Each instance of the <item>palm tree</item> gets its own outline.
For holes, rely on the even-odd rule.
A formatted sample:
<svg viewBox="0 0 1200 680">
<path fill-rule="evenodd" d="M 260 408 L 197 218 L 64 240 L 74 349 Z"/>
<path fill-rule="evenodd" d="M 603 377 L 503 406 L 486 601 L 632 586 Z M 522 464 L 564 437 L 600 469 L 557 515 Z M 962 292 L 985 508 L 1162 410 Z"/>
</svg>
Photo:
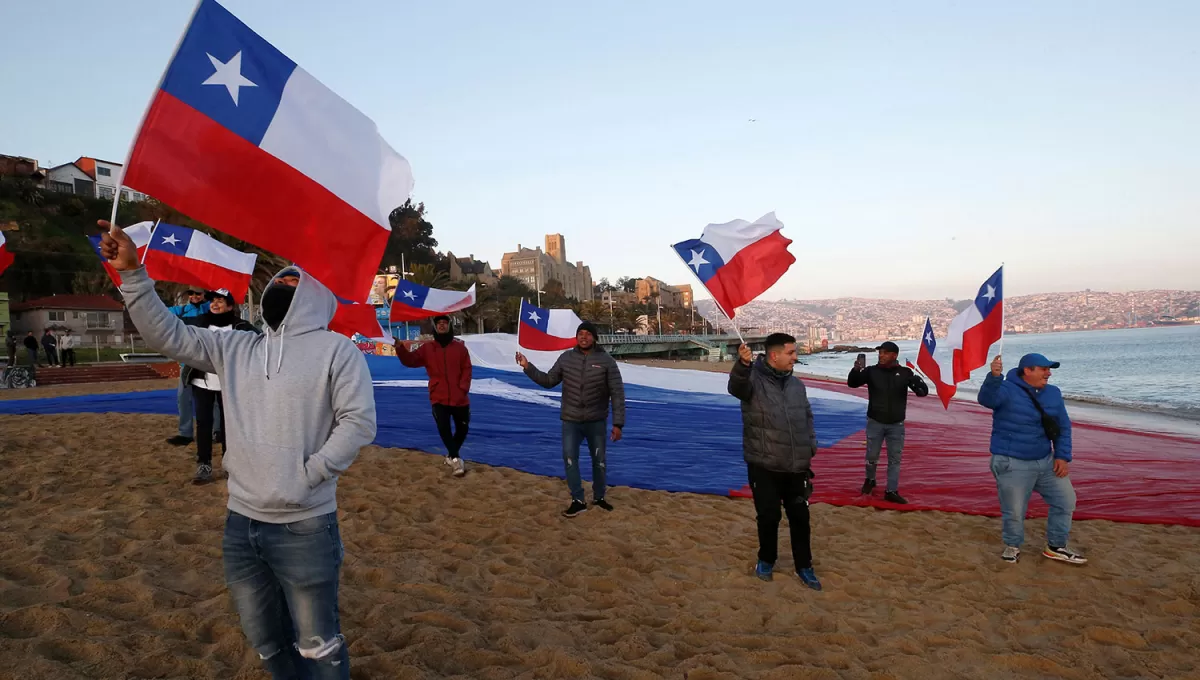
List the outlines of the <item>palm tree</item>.
<svg viewBox="0 0 1200 680">
<path fill-rule="evenodd" d="M 431 288 L 444 288 L 450 283 L 448 273 L 444 271 L 438 271 L 434 264 L 415 264 L 411 266 L 411 275 L 406 278 L 415 283 Z"/>
</svg>

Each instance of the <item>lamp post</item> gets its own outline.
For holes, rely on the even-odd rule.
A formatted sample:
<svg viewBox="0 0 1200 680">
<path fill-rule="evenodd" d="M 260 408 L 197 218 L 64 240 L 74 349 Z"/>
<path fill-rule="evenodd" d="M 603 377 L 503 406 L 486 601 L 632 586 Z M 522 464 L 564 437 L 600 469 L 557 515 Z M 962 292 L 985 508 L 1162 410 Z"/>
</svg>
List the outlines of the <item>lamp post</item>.
<svg viewBox="0 0 1200 680">
<path fill-rule="evenodd" d="M 542 290 L 538 290 L 537 293 L 537 305 L 540 309 L 541 305 L 541 295 L 545 292 Z"/>
</svg>

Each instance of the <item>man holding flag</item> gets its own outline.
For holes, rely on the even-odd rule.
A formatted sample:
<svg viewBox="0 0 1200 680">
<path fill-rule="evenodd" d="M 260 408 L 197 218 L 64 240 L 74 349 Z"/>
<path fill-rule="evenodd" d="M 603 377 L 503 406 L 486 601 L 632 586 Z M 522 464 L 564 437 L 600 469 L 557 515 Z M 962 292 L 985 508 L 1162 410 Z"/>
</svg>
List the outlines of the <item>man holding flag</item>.
<svg viewBox="0 0 1200 680">
<path fill-rule="evenodd" d="M 857 360 L 847 379 L 847 385 L 852 388 L 868 386 L 868 402 L 866 432 L 866 478 L 862 488 L 862 495 L 870 495 L 876 486 L 876 468 L 885 440 L 888 453 L 887 484 L 884 500 L 898 504 L 906 504 L 907 500 L 900 495 L 898 490 L 902 452 L 904 443 L 904 423 L 906 415 L 907 395 L 910 390 L 920 398 L 928 395 L 928 386 L 911 369 L 901 366 L 898 361 L 899 347 L 889 340 L 878 347 L 878 364 L 866 367 L 864 360 Z"/>
<path fill-rule="evenodd" d="M 396 342 L 395 349 L 397 357 L 404 366 L 412 368 L 424 367 L 429 378 L 428 389 L 437 430 L 448 452 L 444 462 L 452 468 L 455 477 L 465 476 L 465 465 L 459 454 L 468 432 L 470 416 L 469 395 L 472 377 L 472 362 L 466 345 L 462 340 L 455 338 L 448 315 L 442 314 L 433 318 L 434 328 L 434 341 L 421 343 L 416 350 L 410 350 L 411 342 Z M 451 427 L 452 420 L 454 425 L 453 433 Z"/>
</svg>

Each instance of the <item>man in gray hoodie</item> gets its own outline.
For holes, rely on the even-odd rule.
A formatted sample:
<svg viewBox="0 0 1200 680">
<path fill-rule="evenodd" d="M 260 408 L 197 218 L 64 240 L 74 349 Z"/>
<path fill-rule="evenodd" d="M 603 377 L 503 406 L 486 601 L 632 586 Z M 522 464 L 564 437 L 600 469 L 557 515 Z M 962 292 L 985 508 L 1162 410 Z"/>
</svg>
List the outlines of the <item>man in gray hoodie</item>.
<svg viewBox="0 0 1200 680">
<path fill-rule="evenodd" d="M 225 578 L 247 637 L 274 678 L 349 678 L 349 656 L 338 615 L 339 573 L 344 554 L 336 514 L 336 479 L 376 435 L 376 415 L 371 378 L 364 357 L 349 339 L 326 330 L 336 308 L 336 299 L 322 284 L 295 266 L 279 272 L 260 299 L 266 328 L 263 335 L 241 331 L 218 333 L 189 326 L 172 314 L 154 292 L 154 283 L 139 264 L 134 243 L 122 230 L 102 221 L 101 253 L 121 275 L 121 289 L 132 321 L 150 346 L 168 357 L 219 377 L 225 399 L 225 433 L 229 499 L 223 546 Z"/>
</svg>

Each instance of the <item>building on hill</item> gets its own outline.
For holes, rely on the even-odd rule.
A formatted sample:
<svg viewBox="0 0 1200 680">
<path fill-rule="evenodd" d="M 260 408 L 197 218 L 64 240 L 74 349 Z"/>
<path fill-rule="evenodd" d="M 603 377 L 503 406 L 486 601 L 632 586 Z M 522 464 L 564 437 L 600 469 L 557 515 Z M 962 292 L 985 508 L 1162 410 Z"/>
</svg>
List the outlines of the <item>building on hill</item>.
<svg viewBox="0 0 1200 680">
<path fill-rule="evenodd" d="M 657 295 L 657 303 L 663 307 L 669 309 L 674 308 L 691 309 L 693 297 L 691 284 L 671 285 L 651 277 L 646 277 L 636 280 L 636 298 L 642 302 L 650 302 Z"/>
<path fill-rule="evenodd" d="M 451 252 L 447 251 L 446 257 L 448 264 L 450 280 L 456 282 L 474 282 L 492 286 L 496 285 L 499 278 L 488 262 L 476 260 L 473 253 L 464 258 L 457 257 Z"/>
<path fill-rule="evenodd" d="M 0 176 L 28 178 L 39 184 L 46 179 L 48 170 L 40 167 L 38 161 L 32 158 L 0 154 Z"/>
<path fill-rule="evenodd" d="M 518 278 L 535 290 L 543 290 L 546 282 L 553 279 L 562 283 L 566 297 L 582 301 L 589 301 L 593 299 L 593 284 L 590 268 L 579 261 L 572 263 L 567 261 L 566 254 L 565 237 L 560 234 L 549 234 L 545 236 L 546 252 L 540 247 L 529 249 L 519 244 L 516 251 L 506 253 L 502 256 L 501 269 L 503 275 Z"/>
<path fill-rule="evenodd" d="M 56 166 L 49 169 L 46 187 L 54 191 L 99 199 L 112 199 L 124 165 L 89 157 L 81 157 L 74 162 Z M 147 195 L 124 187 L 121 191 L 122 200 L 140 201 L 146 199 Z"/>
<path fill-rule="evenodd" d="M 124 304 L 106 296 L 65 294 L 46 297 L 11 304 L 12 328 L 20 336 L 32 331 L 40 338 L 46 328 L 56 332 L 69 331 L 81 339 L 81 346 L 122 344 L 125 340 Z"/>
</svg>

